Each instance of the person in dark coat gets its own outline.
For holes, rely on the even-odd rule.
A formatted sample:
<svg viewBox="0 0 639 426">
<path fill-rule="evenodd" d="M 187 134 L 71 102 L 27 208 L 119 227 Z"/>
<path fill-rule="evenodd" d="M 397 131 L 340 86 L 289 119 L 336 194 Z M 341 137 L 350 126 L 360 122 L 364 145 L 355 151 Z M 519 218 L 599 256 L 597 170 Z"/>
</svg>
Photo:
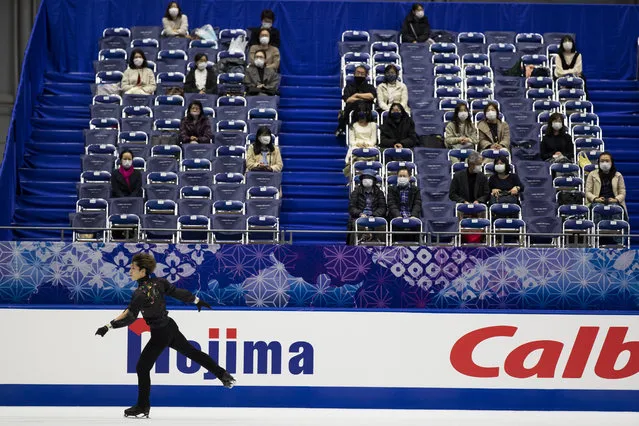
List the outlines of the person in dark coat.
<svg viewBox="0 0 639 426">
<path fill-rule="evenodd" d="M 259 27 L 249 28 L 251 35 L 249 43 L 249 47 L 255 45 L 260 45 L 259 34 L 261 29 L 268 29 L 270 32 L 270 45 L 275 47 L 280 48 L 280 33 L 278 29 L 273 27 L 275 19 L 275 15 L 273 11 L 269 9 L 266 9 L 261 12 L 261 26 Z"/>
<path fill-rule="evenodd" d="M 510 203 L 519 204 L 521 195 L 523 191 L 524 186 L 517 174 L 511 172 L 511 167 L 507 157 L 503 156 L 499 156 L 494 161 L 494 174 L 490 177 L 488 182 L 491 193 L 490 203 Z"/>
<path fill-rule="evenodd" d="M 428 19 L 425 15 L 423 6 L 418 3 L 414 3 L 411 10 L 403 22 L 401 32 L 403 43 L 429 42 L 431 31 Z"/>
<path fill-rule="evenodd" d="M 483 161 L 481 156 L 478 152 L 473 152 L 467 158 L 468 168 L 455 173 L 450 187 L 449 198 L 453 201 L 457 203 L 473 204 L 474 203 L 487 203 L 490 195 L 488 180 L 482 171 L 482 165 Z"/>
<path fill-rule="evenodd" d="M 143 197 L 142 184 L 142 176 L 140 171 L 133 168 L 133 152 L 125 148 L 119 155 L 120 167 L 112 173 L 111 182 L 112 198 L 133 197 Z"/>
<path fill-rule="evenodd" d="M 358 218 L 371 217 L 385 217 L 387 212 L 387 206 L 385 197 L 383 192 L 376 183 L 378 175 L 372 170 L 364 170 L 360 176 L 360 182 L 351 193 L 349 205 L 349 214 L 348 231 L 354 231 L 355 227 L 355 222 Z M 347 234 L 347 244 L 355 245 L 355 234 Z M 376 237 L 377 240 L 381 240 L 381 237 Z"/>
<path fill-rule="evenodd" d="M 344 87 L 342 99 L 346 104 L 343 111 L 340 111 L 338 118 L 338 126 L 335 133 L 336 137 L 345 132 L 350 113 L 358 110 L 363 107 L 372 110 L 377 93 L 375 87 L 367 82 L 368 69 L 363 65 L 356 67 L 354 75 L 354 82 L 348 84 Z"/>
<path fill-rule="evenodd" d="M 540 152 L 542 160 L 552 162 L 572 162 L 574 159 L 574 154 L 573 141 L 564 124 L 564 116 L 560 113 L 552 113 L 549 118 L 546 131 L 541 142 L 540 148 Z"/>
<path fill-rule="evenodd" d="M 380 146 L 383 148 L 414 148 L 418 142 L 418 138 L 415 129 L 415 125 L 413 120 L 405 111 L 402 105 L 398 103 L 393 103 L 389 111 L 389 116 L 380 127 Z"/>
<path fill-rule="evenodd" d="M 420 219 L 422 206 L 421 195 L 418 187 L 410 183 L 410 169 L 403 167 L 398 170 L 397 177 L 397 185 L 389 185 L 387 198 L 388 214 L 389 224 L 393 219 L 400 218 L 415 218 Z M 415 242 L 419 241 L 419 235 L 402 235 L 400 240 L 404 242 L 414 241 Z M 418 233 L 422 231 L 419 227 L 408 229 L 408 231 Z"/>
<path fill-rule="evenodd" d="M 203 53 L 199 53 L 195 55 L 194 61 L 196 66 L 187 74 L 184 87 L 184 93 L 215 94 L 217 93 L 217 86 L 215 72 L 211 69 L 207 69 L 208 61 L 207 55 Z"/>
<path fill-rule="evenodd" d="M 208 118 L 204 116 L 201 102 L 194 100 L 189 106 L 187 116 L 182 119 L 180 127 L 180 140 L 182 144 L 193 143 L 210 143 L 213 136 L 211 126 Z"/>
</svg>

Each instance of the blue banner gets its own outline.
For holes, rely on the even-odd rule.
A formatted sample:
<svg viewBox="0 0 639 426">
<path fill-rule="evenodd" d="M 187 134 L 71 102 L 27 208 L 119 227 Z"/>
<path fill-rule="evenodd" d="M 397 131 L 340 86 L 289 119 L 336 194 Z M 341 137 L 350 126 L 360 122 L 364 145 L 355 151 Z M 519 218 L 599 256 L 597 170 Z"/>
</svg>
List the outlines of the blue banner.
<svg viewBox="0 0 639 426">
<path fill-rule="evenodd" d="M 636 250 L 412 247 L 389 247 L 224 245 L 80 244 L 49 242 L 1 242 L 0 247 L 0 304 L 69 304 L 126 305 L 136 284 L 127 276 L 131 258 L 137 252 L 152 252 L 158 263 L 155 273 L 219 306 L 270 308 L 357 308 L 440 309 L 639 310 L 639 257 Z"/>
</svg>

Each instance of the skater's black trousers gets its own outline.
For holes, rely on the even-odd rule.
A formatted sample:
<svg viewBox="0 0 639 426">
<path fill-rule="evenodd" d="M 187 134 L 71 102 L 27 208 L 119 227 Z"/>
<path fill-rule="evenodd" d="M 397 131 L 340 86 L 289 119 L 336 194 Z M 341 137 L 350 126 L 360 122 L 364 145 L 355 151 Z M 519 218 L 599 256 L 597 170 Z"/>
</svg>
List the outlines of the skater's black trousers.
<svg viewBox="0 0 639 426">
<path fill-rule="evenodd" d="M 143 350 L 137 363 L 136 370 L 138 377 L 138 400 L 137 405 L 141 407 L 150 407 L 150 371 L 157 359 L 166 347 L 171 347 L 181 354 L 194 361 L 214 374 L 219 378 L 226 371 L 221 367 L 207 354 L 197 349 L 189 343 L 185 337 L 179 330 L 177 325 L 173 319 L 169 318 L 169 322 L 167 326 L 155 329 L 151 329 L 151 338 Z"/>
</svg>

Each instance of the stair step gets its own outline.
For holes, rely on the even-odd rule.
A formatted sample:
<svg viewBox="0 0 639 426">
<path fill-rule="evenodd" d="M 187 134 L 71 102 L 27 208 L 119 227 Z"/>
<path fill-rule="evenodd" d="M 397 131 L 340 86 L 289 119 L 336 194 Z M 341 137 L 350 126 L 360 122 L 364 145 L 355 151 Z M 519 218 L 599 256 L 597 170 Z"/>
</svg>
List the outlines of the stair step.
<svg viewBox="0 0 639 426">
<path fill-rule="evenodd" d="M 30 155 L 36 155 L 59 154 L 61 153 L 75 156 L 79 161 L 79 156 L 85 152 L 83 143 L 72 142 L 66 143 L 34 143 L 31 141 L 26 144 L 26 149 L 25 154 Z"/>
<path fill-rule="evenodd" d="M 14 214 L 14 221 L 16 224 L 31 225 L 40 225 L 59 224 L 64 223 L 69 226 L 69 214 L 73 213 L 74 209 L 70 210 L 65 208 L 44 208 L 32 209 L 16 208 Z"/>
<path fill-rule="evenodd" d="M 323 146 L 340 147 L 345 147 L 345 142 L 344 138 L 336 138 L 333 132 L 327 133 L 306 133 L 303 131 L 297 131 L 295 132 L 282 132 L 279 136 L 279 143 L 283 146 L 293 146 L 295 147 L 304 146 L 325 147 Z M 335 123 L 332 127 L 336 127 Z"/>
<path fill-rule="evenodd" d="M 288 122 L 284 121 L 281 128 L 282 132 L 291 133 L 302 133 L 325 134 L 331 134 L 332 132 L 334 138 L 334 133 L 337 126 L 337 119 L 333 122 L 310 122 L 306 121 Z"/>
<path fill-rule="evenodd" d="M 628 90 L 639 91 L 639 81 L 633 80 L 610 80 L 588 79 L 587 83 L 587 87 L 589 91 L 594 90 Z"/>
<path fill-rule="evenodd" d="M 85 119 L 75 119 L 67 118 L 63 119 L 43 118 L 32 118 L 31 123 L 34 130 L 42 130 L 49 131 L 52 129 L 79 130 L 89 129 L 89 121 Z"/>
<path fill-rule="evenodd" d="M 602 90 L 590 91 L 589 89 L 588 99 L 594 103 L 596 112 L 596 106 L 599 101 L 631 102 L 639 102 L 639 91 L 635 92 L 625 91 L 620 91 Z"/>
<path fill-rule="evenodd" d="M 39 229 L 35 230 L 13 230 L 14 239 L 24 241 L 63 241 L 70 242 L 72 239 L 72 233 L 69 229 L 63 232 L 59 230 L 48 230 Z M 69 227 L 71 223 L 60 224 L 48 224 L 47 226 Z M 11 224 L 15 226 L 19 224 Z M 64 236 L 63 240 L 60 236 Z"/>
<path fill-rule="evenodd" d="M 59 196 L 77 196 L 76 184 L 79 182 L 79 177 L 76 177 L 77 182 L 50 180 L 52 181 L 39 181 L 39 180 L 20 178 L 20 196 L 49 196 L 53 193 Z"/>
<path fill-rule="evenodd" d="M 38 98 L 38 102 L 40 106 L 55 106 L 83 107 L 85 108 L 92 103 L 92 95 L 40 95 Z"/>
<path fill-rule="evenodd" d="M 313 186 L 294 184 L 283 182 L 282 189 L 283 199 L 292 198 L 301 198 L 312 197 L 316 199 L 320 198 L 324 200 L 329 199 L 339 199 L 348 198 L 349 194 L 348 188 L 345 184 L 337 185 L 313 185 Z"/>
<path fill-rule="evenodd" d="M 281 212 L 280 216 L 280 220 L 288 224 L 284 229 L 332 229 L 344 231 L 346 230 L 348 219 L 348 214 L 346 210 L 344 213 L 326 212 Z M 306 226 L 309 228 L 302 228 L 299 226 Z"/>
<path fill-rule="evenodd" d="M 83 130 L 73 130 L 51 129 L 34 129 L 32 132 L 31 139 L 36 143 L 48 143 L 71 142 L 79 142 L 84 143 Z M 88 122 L 86 127 L 88 128 Z"/>
<path fill-rule="evenodd" d="M 343 170 L 345 163 L 336 159 L 314 158 L 308 158 L 304 160 L 298 159 L 286 159 L 286 156 L 283 160 L 286 165 L 286 170 L 301 173 L 307 172 L 310 173 L 339 172 Z"/>
<path fill-rule="evenodd" d="M 301 159 L 317 158 L 321 156 L 321 158 L 329 158 L 343 160 L 345 157 L 347 150 L 345 146 L 300 146 L 289 145 L 282 147 L 282 157 L 290 159 L 294 159 L 303 158 Z"/>
<path fill-rule="evenodd" d="M 284 198 L 282 205 L 282 212 L 321 212 L 348 211 L 349 200 L 343 197 L 334 198 L 303 198 L 293 197 L 288 194 L 288 196 Z"/>
<path fill-rule="evenodd" d="M 316 87 L 330 87 L 334 88 L 339 86 L 340 82 L 340 75 L 328 76 L 317 76 L 295 75 L 282 75 L 282 85 L 289 86 L 303 86 L 315 88 Z"/>
<path fill-rule="evenodd" d="M 337 99 L 341 99 L 341 91 L 338 85 L 331 87 L 315 87 L 311 88 L 302 86 L 280 86 L 280 95 L 282 98 L 297 97 L 297 98 L 304 97 L 314 97 Z"/>
<path fill-rule="evenodd" d="M 295 185 L 309 185 L 309 193 L 313 185 L 325 184 L 340 185 L 346 185 L 346 179 L 343 173 L 335 171 L 336 172 L 324 172 L 321 176 L 321 181 L 317 176 L 307 173 L 291 172 L 283 171 L 283 183 Z"/>
<path fill-rule="evenodd" d="M 54 196 L 23 195 L 17 199 L 17 206 L 24 209 L 35 208 L 40 208 L 44 206 L 47 206 L 60 209 L 65 209 L 71 211 L 75 210 L 75 206 L 77 199 L 76 195 Z"/>
<path fill-rule="evenodd" d="M 615 125 L 630 126 L 639 126 L 639 114 L 605 114 L 599 115 L 600 121 L 601 126 Z"/>
<path fill-rule="evenodd" d="M 94 83 L 95 79 L 95 74 L 91 73 L 72 72 L 68 73 L 56 72 L 50 71 L 45 73 L 45 82 L 52 83 L 80 83 L 89 84 Z"/>
<path fill-rule="evenodd" d="M 43 154 L 38 154 L 36 155 L 26 155 L 24 159 L 24 166 L 33 168 L 34 169 L 44 170 L 51 169 L 59 169 L 72 170 L 79 175 L 81 168 L 81 161 L 78 155 Z"/>
<path fill-rule="evenodd" d="M 19 171 L 20 180 L 49 182 L 52 181 L 72 183 L 79 182 L 80 172 L 80 168 L 79 164 L 77 170 L 61 169 L 57 169 L 53 168 L 44 170 L 38 169 L 20 168 Z"/>
<path fill-rule="evenodd" d="M 43 87 L 43 95 L 68 95 L 72 94 L 85 95 L 91 95 L 91 88 L 90 84 L 84 83 L 45 83 Z"/>
<path fill-rule="evenodd" d="M 79 119 L 85 120 L 88 128 L 88 122 L 90 119 L 90 110 L 87 106 L 83 107 L 75 106 L 38 106 L 34 111 L 33 118 L 38 118 Z"/>
<path fill-rule="evenodd" d="M 304 108 L 306 109 L 294 108 L 279 108 L 279 119 L 286 123 L 299 121 L 322 122 L 332 122 L 336 123 L 337 117 L 337 111 L 322 109 L 312 109 Z"/>
<path fill-rule="evenodd" d="M 326 109 L 336 112 L 341 109 L 341 100 L 334 97 L 328 98 L 324 98 L 317 96 L 307 97 L 294 98 L 292 97 L 280 98 L 279 108 L 303 108 Z"/>
</svg>

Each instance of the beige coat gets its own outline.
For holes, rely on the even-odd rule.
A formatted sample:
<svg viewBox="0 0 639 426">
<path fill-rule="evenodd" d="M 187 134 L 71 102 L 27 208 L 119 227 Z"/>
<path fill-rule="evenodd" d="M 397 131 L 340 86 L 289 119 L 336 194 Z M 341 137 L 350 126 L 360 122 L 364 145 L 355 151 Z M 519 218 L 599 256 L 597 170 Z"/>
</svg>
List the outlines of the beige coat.
<svg viewBox="0 0 639 426">
<path fill-rule="evenodd" d="M 152 70 L 148 68 L 137 69 L 127 68 L 124 73 L 121 83 L 122 94 L 143 94 L 152 95 L 156 89 L 156 82 L 154 74 Z M 138 76 L 141 76 L 141 86 L 137 86 Z"/>
<path fill-rule="evenodd" d="M 274 172 L 282 172 L 283 164 L 279 148 L 276 145 L 274 151 L 267 153 L 268 166 L 270 166 Z M 254 152 L 254 148 L 252 144 L 247 150 L 246 162 L 246 166 L 247 172 L 256 168 L 261 164 L 262 160 L 262 154 L 256 155 Z"/>
<path fill-rule="evenodd" d="M 182 14 L 182 16 L 175 19 L 176 20 L 171 20 L 165 17 L 162 18 L 163 27 L 164 31 L 163 30 L 164 35 L 169 36 L 186 36 L 188 33 L 188 19 L 186 14 Z"/>
<path fill-rule="evenodd" d="M 377 146 L 377 125 L 370 121 L 366 127 L 362 126 L 356 121 L 349 129 L 349 148 L 345 160 L 346 164 L 350 163 L 351 152 L 355 148 L 372 148 Z"/>
<path fill-rule="evenodd" d="M 449 122 L 446 126 L 445 131 L 444 142 L 447 149 L 460 149 L 467 148 L 467 143 L 462 143 L 460 139 L 463 137 L 469 138 L 472 145 L 475 145 L 471 148 L 475 149 L 478 142 L 477 130 L 473 124 L 466 122 L 462 125 L 460 127 L 459 131 L 457 131 L 454 122 Z"/>
<path fill-rule="evenodd" d="M 410 109 L 408 106 L 408 94 L 407 87 L 403 82 L 396 81 L 394 84 L 384 83 L 379 84 L 377 88 L 377 97 L 379 108 L 384 111 L 388 111 L 392 103 L 399 103 L 403 106 L 407 113 L 410 113 Z"/>
<path fill-rule="evenodd" d="M 586 182 L 585 190 L 586 192 L 586 197 L 588 204 L 592 203 L 597 197 L 598 199 L 601 189 L 601 181 L 598 170 L 589 173 Z M 626 191 L 624 179 L 620 172 L 617 171 L 611 182 L 613 192 L 620 205 L 626 209 L 625 199 L 626 195 Z"/>
<path fill-rule="evenodd" d="M 250 64 L 254 64 L 254 60 L 255 52 L 259 50 L 265 50 L 266 54 L 266 62 L 265 66 L 268 68 L 271 68 L 275 70 L 279 70 L 280 64 L 280 52 L 278 48 L 270 45 L 265 49 L 260 45 L 252 45 L 249 50 L 249 54 Z"/>
<path fill-rule="evenodd" d="M 479 146 L 479 150 L 490 149 L 492 144 L 497 143 L 510 151 L 510 134 L 509 125 L 505 121 L 497 120 L 498 130 L 498 136 L 497 140 L 494 140 L 488 124 L 486 120 L 483 120 L 478 123 L 477 127 L 478 131 Z"/>
<path fill-rule="evenodd" d="M 574 67 L 569 69 L 564 69 L 561 61 L 558 55 L 555 59 L 555 76 L 559 78 L 564 76 L 568 74 L 573 74 L 576 76 L 582 76 L 582 56 L 580 53 L 576 60 Z M 566 62 L 569 63 L 573 60 L 573 55 L 577 54 L 579 53 L 573 53 L 575 54 L 565 55 Z"/>
</svg>

